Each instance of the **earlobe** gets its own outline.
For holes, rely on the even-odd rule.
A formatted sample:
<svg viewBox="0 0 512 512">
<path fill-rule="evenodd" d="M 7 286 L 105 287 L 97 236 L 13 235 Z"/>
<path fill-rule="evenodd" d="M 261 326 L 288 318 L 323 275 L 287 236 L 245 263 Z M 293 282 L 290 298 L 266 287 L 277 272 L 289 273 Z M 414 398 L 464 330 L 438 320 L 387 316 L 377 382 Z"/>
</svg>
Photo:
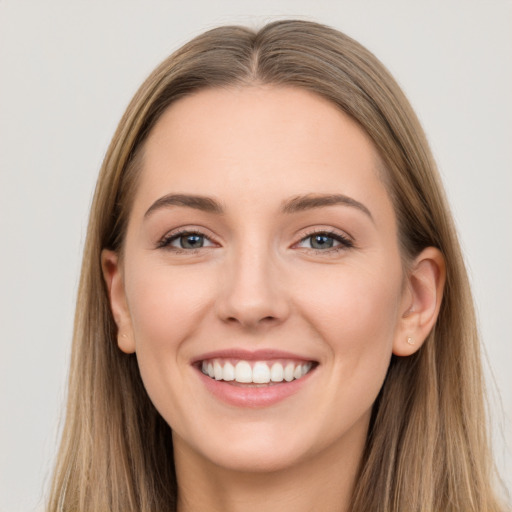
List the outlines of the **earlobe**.
<svg viewBox="0 0 512 512">
<path fill-rule="evenodd" d="M 117 342 L 120 349 L 126 353 L 135 353 L 135 346 L 131 324 L 131 320 L 126 300 L 123 277 L 118 253 L 110 250 L 104 249 L 101 254 L 101 262 L 103 275 L 109 295 L 110 305 L 114 320 L 117 326 Z"/>
<path fill-rule="evenodd" d="M 409 356 L 418 350 L 422 345 L 434 326 L 438 316 L 441 304 L 446 276 L 445 263 L 442 253 L 435 247 L 427 247 L 415 259 L 408 275 L 407 290 L 404 296 L 402 312 L 393 347 L 393 353 L 398 356 Z"/>
</svg>

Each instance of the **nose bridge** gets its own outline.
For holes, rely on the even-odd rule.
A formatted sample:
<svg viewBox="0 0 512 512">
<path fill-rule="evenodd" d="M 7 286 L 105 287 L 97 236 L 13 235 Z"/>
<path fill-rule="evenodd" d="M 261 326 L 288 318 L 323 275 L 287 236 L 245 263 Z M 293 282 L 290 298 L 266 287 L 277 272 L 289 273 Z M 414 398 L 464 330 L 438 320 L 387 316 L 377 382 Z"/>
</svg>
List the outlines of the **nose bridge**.
<svg viewBox="0 0 512 512">
<path fill-rule="evenodd" d="M 280 284 L 282 278 L 278 268 L 276 256 L 269 246 L 262 243 L 253 242 L 241 244 L 233 249 L 227 261 L 223 279 L 220 285 L 221 291 L 218 304 L 218 311 L 221 318 L 225 321 L 235 322 L 248 327 L 254 327 L 263 323 L 279 323 L 287 316 L 288 310 L 284 287 Z"/>
</svg>

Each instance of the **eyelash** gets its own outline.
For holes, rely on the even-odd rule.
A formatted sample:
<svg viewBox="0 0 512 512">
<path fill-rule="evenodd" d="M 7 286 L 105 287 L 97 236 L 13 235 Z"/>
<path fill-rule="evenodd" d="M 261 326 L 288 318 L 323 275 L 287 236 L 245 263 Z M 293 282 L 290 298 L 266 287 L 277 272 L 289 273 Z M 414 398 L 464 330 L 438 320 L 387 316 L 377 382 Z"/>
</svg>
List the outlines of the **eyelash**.
<svg viewBox="0 0 512 512">
<path fill-rule="evenodd" d="M 186 253 L 191 254 L 195 253 L 204 247 L 194 249 L 190 249 L 174 247 L 170 244 L 181 237 L 194 235 L 202 237 L 210 242 L 215 243 L 213 239 L 202 232 L 198 230 L 190 229 L 184 229 L 179 231 L 166 234 L 157 244 L 157 249 L 166 249 L 171 250 L 177 253 Z"/>
<path fill-rule="evenodd" d="M 352 248 L 356 245 L 351 239 L 336 232 L 327 230 L 314 230 L 309 232 L 296 243 L 294 247 L 315 236 L 321 235 L 328 238 L 332 238 L 335 242 L 339 242 L 340 245 L 324 249 L 317 249 L 310 247 L 302 248 L 317 253 L 334 253 Z M 215 243 L 215 241 L 201 231 L 192 229 L 185 229 L 165 235 L 157 244 L 156 249 L 166 249 L 171 250 L 176 253 L 181 253 L 194 254 L 205 247 L 201 247 L 194 249 L 190 249 L 174 247 L 171 244 L 181 237 L 194 235 L 202 237 L 210 242 Z"/>
<path fill-rule="evenodd" d="M 309 232 L 303 237 L 301 239 L 295 246 L 315 236 L 324 236 L 332 239 L 340 244 L 340 245 L 326 249 L 304 248 L 309 251 L 313 251 L 316 253 L 327 253 L 331 254 L 353 248 L 355 245 L 353 241 L 349 238 L 337 232 L 326 230 L 319 229 Z"/>
</svg>

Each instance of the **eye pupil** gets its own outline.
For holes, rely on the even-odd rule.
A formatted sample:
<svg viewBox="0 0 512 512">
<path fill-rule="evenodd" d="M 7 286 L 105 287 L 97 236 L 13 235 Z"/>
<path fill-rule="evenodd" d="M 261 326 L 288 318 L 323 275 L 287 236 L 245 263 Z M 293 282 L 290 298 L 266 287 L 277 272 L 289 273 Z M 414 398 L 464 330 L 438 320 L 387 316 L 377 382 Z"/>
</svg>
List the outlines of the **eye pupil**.
<svg viewBox="0 0 512 512">
<path fill-rule="evenodd" d="M 320 234 L 318 235 L 314 235 L 311 240 L 311 247 L 317 249 L 332 248 L 333 246 L 334 241 L 332 237 L 326 235 L 322 235 Z"/>
<path fill-rule="evenodd" d="M 204 237 L 201 235 L 193 234 L 189 234 L 180 237 L 180 244 L 182 248 L 190 249 L 199 248 L 204 245 Z"/>
</svg>

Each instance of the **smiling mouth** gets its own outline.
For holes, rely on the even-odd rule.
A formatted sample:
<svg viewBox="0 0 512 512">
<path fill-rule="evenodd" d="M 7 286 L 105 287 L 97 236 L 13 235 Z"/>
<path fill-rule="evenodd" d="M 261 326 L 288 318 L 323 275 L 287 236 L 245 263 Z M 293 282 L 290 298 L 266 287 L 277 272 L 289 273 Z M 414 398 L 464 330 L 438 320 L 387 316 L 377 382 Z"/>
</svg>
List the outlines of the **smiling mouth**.
<svg viewBox="0 0 512 512">
<path fill-rule="evenodd" d="M 314 369 L 318 364 L 312 361 L 305 362 L 291 361 L 274 361 L 270 362 L 264 361 L 229 360 L 225 359 L 216 358 L 214 359 L 204 360 L 199 363 L 199 368 L 203 374 L 217 381 L 223 381 L 235 385 L 270 385 L 294 381 L 302 378 Z"/>
</svg>

